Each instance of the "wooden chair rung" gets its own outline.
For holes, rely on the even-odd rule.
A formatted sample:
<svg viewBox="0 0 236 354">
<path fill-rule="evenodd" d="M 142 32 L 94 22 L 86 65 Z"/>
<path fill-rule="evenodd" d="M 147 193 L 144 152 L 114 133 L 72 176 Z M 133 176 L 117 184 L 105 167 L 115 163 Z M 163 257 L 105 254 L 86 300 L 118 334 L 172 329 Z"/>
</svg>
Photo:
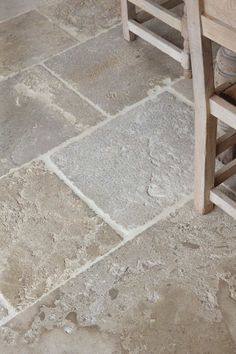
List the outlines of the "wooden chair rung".
<svg viewBox="0 0 236 354">
<path fill-rule="evenodd" d="M 236 202 L 230 198 L 224 193 L 219 190 L 215 189 L 214 189 L 210 191 L 210 199 L 212 203 L 216 205 L 220 208 L 225 212 L 231 216 L 236 219 Z"/>
<path fill-rule="evenodd" d="M 141 10 L 142 11 L 138 11 L 136 15 L 136 21 L 141 24 L 146 22 L 155 17 L 149 13 L 145 11 Z M 165 2 L 161 5 L 164 9 L 170 10 L 179 5 L 184 1 L 180 0 L 169 0 Z"/>
<path fill-rule="evenodd" d="M 183 30 L 182 29 L 182 24 L 181 26 L 182 21 L 180 17 L 174 13 L 165 8 L 161 5 L 159 5 L 150 0 L 129 0 L 129 2 L 139 7 L 146 12 L 175 29 L 179 31 Z"/>
<path fill-rule="evenodd" d="M 215 175 L 215 186 L 217 186 L 219 185 L 235 174 L 236 174 L 236 158 L 229 163 L 218 170 Z"/>
<path fill-rule="evenodd" d="M 210 113 L 215 117 L 220 120 L 234 129 L 236 129 L 236 118 L 235 120 L 236 114 L 236 106 L 228 102 L 224 99 L 218 96 L 219 95 L 214 95 L 214 96 L 210 98 Z"/>
<path fill-rule="evenodd" d="M 231 147 L 235 145 L 236 145 L 236 131 L 230 131 L 230 132 L 223 135 L 217 139 L 216 154 L 216 156 L 218 156 L 225 151 Z"/>
<path fill-rule="evenodd" d="M 236 41 L 231 39 L 236 37 L 236 31 L 234 27 L 228 26 L 220 21 L 213 18 L 208 17 L 202 14 L 201 19 L 202 29 L 203 35 L 210 39 L 211 40 L 235 52 L 236 52 Z"/>
<path fill-rule="evenodd" d="M 146 28 L 134 20 L 129 20 L 128 23 L 128 27 L 130 31 L 140 37 L 154 46 L 159 48 L 162 51 L 170 56 L 176 60 L 180 62 L 182 62 L 183 59 L 182 50 L 173 44 Z"/>
</svg>

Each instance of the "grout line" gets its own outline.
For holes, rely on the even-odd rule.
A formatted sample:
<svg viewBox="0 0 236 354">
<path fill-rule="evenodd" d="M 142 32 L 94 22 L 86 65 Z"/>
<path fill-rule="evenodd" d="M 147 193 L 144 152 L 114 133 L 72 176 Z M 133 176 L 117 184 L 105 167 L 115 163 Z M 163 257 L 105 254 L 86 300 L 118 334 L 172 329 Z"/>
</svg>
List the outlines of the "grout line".
<svg viewBox="0 0 236 354">
<path fill-rule="evenodd" d="M 120 23 L 108 28 L 108 29 L 98 33 L 96 35 L 89 38 L 87 40 L 81 41 L 79 39 L 72 35 L 70 33 L 53 21 L 48 17 L 44 14 L 39 11 L 38 8 L 32 8 L 31 10 L 24 12 L 13 17 L 11 18 L 14 18 L 32 11 L 33 10 L 37 11 L 39 14 L 43 16 L 60 29 L 64 31 L 65 33 L 70 35 L 71 39 L 76 41 L 76 43 L 69 47 L 50 56 L 45 58 L 42 60 L 38 62 L 21 69 L 17 71 L 12 72 L 12 73 L 5 76 L 0 76 L 0 82 L 6 81 L 6 80 L 16 76 L 22 72 L 24 72 L 38 65 L 42 65 L 43 66 L 46 61 L 50 60 L 59 55 L 63 54 L 68 51 L 87 42 L 88 41 L 96 38 L 104 33 L 106 33 L 120 25 Z M 5 20 L 1 22 L 0 23 L 0 24 L 4 22 L 5 22 Z"/>
<path fill-rule="evenodd" d="M 34 162 L 44 158 L 44 157 L 49 157 L 53 154 L 60 151 L 62 149 L 73 143 L 78 142 L 84 138 L 92 134 L 107 124 L 120 116 L 127 113 L 137 107 L 143 105 L 150 100 L 154 99 L 164 92 L 168 92 L 169 90 L 168 86 L 162 86 L 155 94 L 151 94 L 141 100 L 131 105 L 126 107 L 115 115 L 111 116 L 106 113 L 107 118 L 101 121 L 97 124 L 86 129 L 78 135 L 72 137 L 66 140 L 60 144 L 52 148 L 46 152 L 41 154 L 27 162 L 24 163 L 19 166 L 11 168 L 8 172 L 0 176 L 0 180 L 23 168 L 27 168 Z M 75 93 L 79 95 L 82 98 L 76 90 L 58 77 L 54 75 L 57 78 Z M 92 107 L 98 109 L 100 108 L 95 105 L 91 102 Z M 183 78 L 179 78 L 174 81 L 174 83 L 179 81 Z M 50 71 L 46 66 L 45 68 L 51 73 L 51 69 Z M 44 65 L 40 65 L 44 67 Z M 53 71 L 52 74 L 53 76 Z"/>
<path fill-rule="evenodd" d="M 127 241 L 122 240 L 121 242 L 111 249 L 106 253 L 101 256 L 99 256 L 95 259 L 92 261 L 87 262 L 85 265 L 81 266 L 78 270 L 73 272 L 70 278 L 60 283 L 56 286 L 54 287 L 45 294 L 44 294 L 39 298 L 31 303 L 29 306 L 24 308 L 18 311 L 16 309 L 15 312 L 8 316 L 0 320 L 0 327 L 5 325 L 11 320 L 15 317 L 21 314 L 44 299 L 45 297 L 49 295 L 57 289 L 63 286 L 76 277 L 82 273 L 83 273 L 88 270 L 93 266 L 107 257 L 114 252 L 127 243 Z"/>
<path fill-rule="evenodd" d="M 6 317 L 15 315 L 17 314 L 16 310 L 7 300 L 3 295 L 4 294 L 0 293 L 0 306 L 1 306 L 7 310 L 9 315 Z M 1 324 L 1 320 L 0 322 Z"/>
<path fill-rule="evenodd" d="M 53 173 L 71 189 L 81 200 L 85 202 L 90 209 L 91 209 L 101 218 L 120 236 L 126 241 L 131 240 L 164 218 L 166 218 L 177 209 L 181 208 L 185 204 L 193 198 L 192 194 L 185 196 L 172 206 L 166 208 L 158 215 L 144 224 L 132 229 L 126 228 L 119 224 L 111 218 L 109 214 L 105 213 L 101 208 L 99 208 L 93 200 L 89 198 L 67 177 L 64 174 L 47 155 L 40 159 L 44 162 L 48 170 Z"/>
<path fill-rule="evenodd" d="M 115 28 L 121 25 L 122 23 L 121 21 L 117 23 L 110 27 L 103 29 L 99 31 L 95 34 L 91 36 L 90 36 L 83 40 L 79 38 L 78 39 L 78 35 L 74 34 L 69 30 L 67 29 L 66 25 L 64 26 L 59 23 L 59 21 L 54 20 L 54 18 L 49 16 L 42 11 L 42 5 L 40 8 L 38 7 L 35 8 L 41 15 L 48 19 L 48 21 L 54 24 L 59 28 L 65 32 L 65 33 L 69 34 L 72 38 L 76 39 L 79 43 L 80 44 L 86 43 L 88 41 L 92 39 L 94 39 L 100 35 L 106 33 L 110 30 Z M 76 29 L 76 26 L 75 27 Z M 78 29 L 79 31 L 79 28 Z"/>
<path fill-rule="evenodd" d="M 154 95 L 150 95 L 139 101 L 119 112 L 113 116 L 106 115 L 109 117 L 101 121 L 97 124 L 86 129 L 78 135 L 72 137 L 66 140 L 60 144 L 52 148 L 46 152 L 39 155 L 31 160 L 24 163 L 19 166 L 11 168 L 8 172 L 0 176 L 0 180 L 23 168 L 27 168 L 34 162 L 44 158 L 45 157 L 49 157 L 53 154 L 59 151 L 69 145 L 73 143 L 78 142 L 84 138 L 90 135 L 104 126 L 110 122 L 135 108 L 145 104 L 148 101 L 157 97 L 161 94 L 167 91 L 167 87 L 163 87 Z M 76 90 L 67 85 L 67 87 L 73 91 L 78 94 Z M 92 104 L 93 108 L 97 108 L 93 106 L 93 102 Z"/>
<path fill-rule="evenodd" d="M 70 50 L 81 44 L 77 42 L 78 43 L 75 43 L 69 47 L 68 47 L 57 53 L 45 58 L 42 60 L 38 62 L 21 69 L 17 71 L 13 72 L 10 74 L 5 76 L 1 76 L 0 81 L 1 82 L 3 82 L 20 74 L 35 67 L 36 66 L 43 66 L 44 62 L 53 58 L 58 55 L 60 55 L 64 53 L 68 50 Z"/>
<path fill-rule="evenodd" d="M 187 98 L 182 94 L 175 89 L 175 88 L 171 86 L 167 88 L 167 92 L 168 91 L 174 95 L 178 98 L 184 103 L 194 108 L 194 102 L 193 102 Z"/>
<path fill-rule="evenodd" d="M 127 230 L 121 225 L 112 220 L 110 216 L 97 206 L 95 202 L 86 196 L 75 186 L 73 182 L 68 179 L 64 174 L 54 163 L 48 156 L 45 156 L 40 159 L 45 163 L 45 164 L 48 170 L 53 173 L 69 187 L 81 200 L 85 202 L 90 209 L 91 209 L 111 227 L 118 235 L 122 237 L 122 239 L 125 239 L 126 237 Z"/>
<path fill-rule="evenodd" d="M 68 36 L 72 38 L 70 39 L 76 40 L 77 42 L 81 42 L 78 39 L 71 35 L 71 33 L 70 33 L 60 26 L 59 25 L 57 22 L 53 21 L 50 17 L 46 15 L 42 12 L 36 7 L 35 10 L 36 11 L 43 17 L 46 19 L 57 28 L 63 32 L 67 35 L 70 35 Z"/>
<path fill-rule="evenodd" d="M 92 261 L 87 262 L 85 265 L 81 266 L 78 270 L 73 272 L 70 278 L 58 284 L 45 294 L 40 297 L 33 302 L 27 307 L 18 311 L 14 310 L 10 315 L 4 318 L 0 322 L 0 327 L 7 324 L 11 320 L 15 317 L 21 314 L 41 301 L 52 293 L 57 289 L 61 287 L 66 285 L 67 283 L 81 274 L 85 272 L 98 263 L 106 259 L 110 255 L 119 249 L 124 246 L 140 234 L 143 230 L 139 229 L 140 232 L 135 235 L 133 235 L 128 238 L 124 239 L 114 247 L 104 254 L 98 257 Z M 155 222 L 159 221 L 164 220 L 170 216 L 170 214 L 177 210 L 179 207 L 184 205 L 187 201 L 191 200 L 192 196 L 184 197 L 182 201 L 169 208 L 164 211 L 156 218 L 146 224 L 147 226 L 145 230 L 154 225 L 154 220 Z"/>
<path fill-rule="evenodd" d="M 8 172 L 0 176 L 0 180 L 5 178 L 6 177 L 7 177 L 13 173 L 19 171 L 17 170 L 21 170 L 21 169 L 29 167 L 33 162 L 38 161 L 39 156 L 19 166 L 11 168 Z"/>
<path fill-rule="evenodd" d="M 193 192 L 189 195 L 185 196 L 181 199 L 175 204 L 166 208 L 158 215 L 144 224 L 136 228 L 129 230 L 128 231 L 128 237 L 126 237 L 126 240 L 131 240 L 133 239 L 154 225 L 158 223 L 158 222 L 167 218 L 173 213 L 177 210 L 184 206 L 187 202 L 190 202 L 193 198 Z"/>
<path fill-rule="evenodd" d="M 28 13 L 34 10 L 37 10 L 35 9 L 37 8 L 33 7 L 29 9 L 19 13 L 15 15 L 9 17 L 2 20 L 0 20 L 0 24 L 4 23 L 5 22 L 9 21 L 16 18 Z"/>
<path fill-rule="evenodd" d="M 82 94 L 76 89 L 70 83 L 66 81 L 62 78 L 56 73 L 51 69 L 43 62 L 43 63 L 39 64 L 45 69 L 53 76 L 62 82 L 65 86 L 71 90 L 84 100 L 90 105 L 105 116 L 107 117 L 111 117 L 111 115 L 105 111 L 92 101 L 88 98 Z"/>
</svg>

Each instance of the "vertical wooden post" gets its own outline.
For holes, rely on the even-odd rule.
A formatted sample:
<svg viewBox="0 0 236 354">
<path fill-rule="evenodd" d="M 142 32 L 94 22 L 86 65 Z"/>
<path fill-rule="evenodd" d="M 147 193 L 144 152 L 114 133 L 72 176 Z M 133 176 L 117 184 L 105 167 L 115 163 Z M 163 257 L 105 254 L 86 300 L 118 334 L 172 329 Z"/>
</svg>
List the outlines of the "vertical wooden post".
<svg viewBox="0 0 236 354">
<path fill-rule="evenodd" d="M 201 15 L 203 11 L 203 4 L 202 0 L 187 0 L 188 24 L 190 42 L 193 76 L 193 80 L 195 100 L 195 206 L 198 212 L 205 214 L 212 210 L 213 206 L 210 200 L 210 190 L 214 187 L 215 173 L 216 144 L 217 126 L 217 122 L 216 118 L 210 115 L 209 100 L 214 92 L 214 76 L 213 67 L 212 46 L 210 40 L 202 36 L 201 29 Z"/>
<path fill-rule="evenodd" d="M 131 19 L 135 19 L 136 15 L 136 12 L 135 5 L 130 3 L 128 0 L 121 0 L 121 12 L 123 28 L 123 32 L 124 38 L 128 41 L 132 41 L 136 39 L 136 35 L 133 33 L 129 31 L 128 24 L 128 20 Z"/>
<path fill-rule="evenodd" d="M 236 53 L 229 50 L 225 48 L 221 47 L 218 51 L 216 60 L 215 71 L 215 87 L 220 86 L 226 82 L 230 83 L 230 82 L 234 83 L 236 80 Z M 235 145 L 224 152 L 219 156 L 219 160 L 226 164 L 230 162 L 236 158 L 236 145 Z M 218 128 L 218 134 L 233 132 L 235 130 L 221 121 L 219 121 Z"/>
<path fill-rule="evenodd" d="M 183 64 L 184 73 L 184 77 L 187 79 L 191 79 L 192 78 L 191 63 L 190 55 L 189 38 L 188 32 L 187 17 L 187 11 L 186 0 L 184 0 L 184 12 L 182 20 L 182 36 L 184 40 L 183 47 L 183 51 L 186 55 L 183 57 L 187 58 L 185 62 Z"/>
</svg>

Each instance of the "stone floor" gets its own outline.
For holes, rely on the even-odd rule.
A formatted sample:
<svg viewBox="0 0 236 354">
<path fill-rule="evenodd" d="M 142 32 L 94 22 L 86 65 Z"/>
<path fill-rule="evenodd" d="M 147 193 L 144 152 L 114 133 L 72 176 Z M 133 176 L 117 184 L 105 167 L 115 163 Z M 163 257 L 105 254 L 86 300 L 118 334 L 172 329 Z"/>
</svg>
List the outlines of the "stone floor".
<svg viewBox="0 0 236 354">
<path fill-rule="evenodd" d="M 192 82 L 183 79 L 181 67 L 166 55 L 139 39 L 131 43 L 125 42 L 122 37 L 119 0 L 2 0 L 0 4 L 0 275 L 0 354 L 236 354 L 236 226 L 234 221 L 217 208 L 207 216 L 199 216 L 193 211 L 192 196 L 193 172 L 193 104 Z M 182 44 L 179 35 L 157 21 L 149 21 L 148 26 L 173 42 Z M 235 184 L 232 180 L 229 188 L 234 189 Z"/>
</svg>

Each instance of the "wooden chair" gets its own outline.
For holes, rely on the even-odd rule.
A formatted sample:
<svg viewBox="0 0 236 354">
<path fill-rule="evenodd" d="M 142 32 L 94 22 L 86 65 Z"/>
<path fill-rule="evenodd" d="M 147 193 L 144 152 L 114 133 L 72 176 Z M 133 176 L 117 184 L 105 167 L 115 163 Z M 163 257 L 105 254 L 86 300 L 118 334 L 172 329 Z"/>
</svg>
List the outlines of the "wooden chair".
<svg viewBox="0 0 236 354">
<path fill-rule="evenodd" d="M 140 37 L 181 63 L 184 70 L 184 75 L 187 79 L 192 77 L 188 37 L 186 11 L 182 18 L 169 10 L 184 2 L 181 0 L 121 0 L 122 19 L 124 38 L 128 41 L 135 40 L 136 36 Z M 182 33 L 184 40 L 184 44 L 183 49 L 179 48 L 165 39 L 146 28 L 143 24 L 152 17 L 156 18 Z M 144 11 L 138 12 L 137 8 L 138 8 Z"/>
<path fill-rule="evenodd" d="M 236 173 L 236 159 L 225 165 L 216 172 L 215 167 L 216 156 L 236 144 L 236 107 L 235 103 L 236 91 L 236 86 L 231 83 L 229 88 L 225 87 L 220 89 L 215 89 L 214 84 L 214 79 L 212 49 L 212 43 L 213 41 L 230 50 L 236 53 L 236 2 L 231 0 L 187 0 L 188 26 L 191 54 L 196 115 L 195 113 L 195 205 L 197 210 L 202 214 L 209 213 L 215 204 L 236 219 L 236 202 L 220 190 L 218 186 Z M 218 119 L 234 129 L 232 132 L 224 135 L 217 139 L 217 127 Z"/>
</svg>

